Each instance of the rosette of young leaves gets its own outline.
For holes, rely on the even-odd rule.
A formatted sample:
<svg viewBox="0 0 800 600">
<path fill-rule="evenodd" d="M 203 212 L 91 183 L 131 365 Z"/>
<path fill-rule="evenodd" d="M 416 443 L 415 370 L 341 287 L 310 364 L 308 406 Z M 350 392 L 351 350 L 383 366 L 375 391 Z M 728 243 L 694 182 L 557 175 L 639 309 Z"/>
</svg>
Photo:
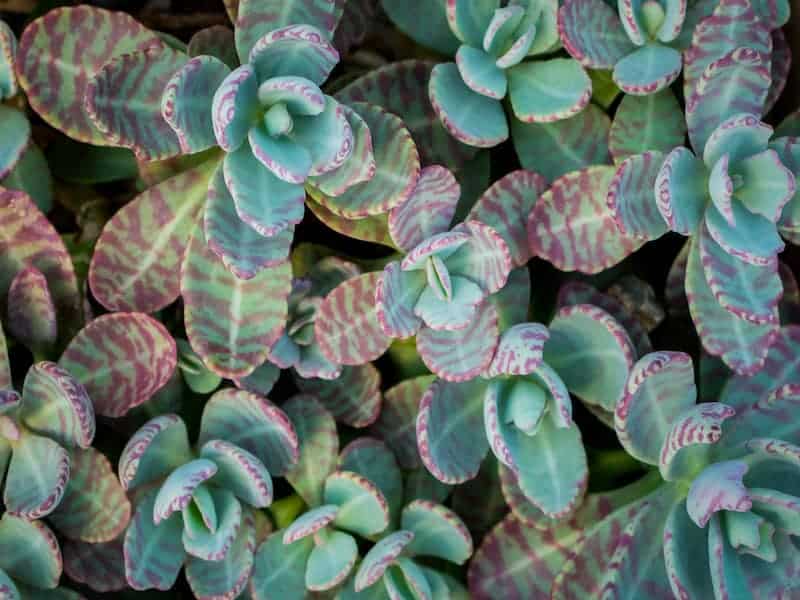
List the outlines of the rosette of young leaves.
<svg viewBox="0 0 800 600">
<path fill-rule="evenodd" d="M 58 586 L 62 571 L 62 556 L 58 541 L 54 533 L 42 521 L 29 521 L 6 512 L 0 518 L 0 596 L 5 600 L 24 600 L 28 598 L 52 598 L 56 600 L 78 600 L 82 597 L 74 592 Z"/>
<path fill-rule="evenodd" d="M 715 402 L 697 404 L 691 357 L 677 352 L 656 352 L 643 357 L 631 372 L 613 418 L 617 435 L 627 451 L 640 460 L 658 468 L 661 482 L 654 473 L 632 493 L 626 493 L 581 527 L 538 523 L 524 534 L 524 545 L 513 535 L 521 531 L 515 517 L 503 522 L 483 543 L 495 551 L 491 576 L 485 561 L 490 557 L 479 552 L 470 577 L 473 594 L 478 598 L 492 597 L 499 589 L 514 590 L 528 579 L 520 566 L 528 564 L 541 577 L 538 585 L 554 598 L 582 598 L 611 589 L 624 596 L 652 595 L 681 598 L 727 598 L 734 592 L 756 598 L 796 594 L 798 557 L 794 542 L 799 511 L 797 454 L 800 432 L 793 420 L 782 417 L 800 401 L 796 384 L 781 385 L 764 396 L 748 396 L 732 405 Z M 579 564 L 583 577 L 575 576 Z"/>
<path fill-rule="evenodd" d="M 32 139 L 31 128 L 26 116 L 21 110 L 3 102 L 16 96 L 19 90 L 14 67 L 17 48 L 17 40 L 11 29 L 4 21 L 0 20 L 0 132 L 4 141 L 0 150 L 0 185 L 7 188 L 23 190 L 31 195 L 40 209 L 46 212 L 52 207 L 52 193 L 50 173 L 42 152 Z"/>
<path fill-rule="evenodd" d="M 794 138 L 773 138 L 773 130 L 759 119 L 770 84 L 769 57 L 752 48 L 736 48 L 706 67 L 687 102 L 686 121 L 694 152 L 680 146 L 663 155 L 661 148 L 629 156 L 620 163 L 608 192 L 608 205 L 620 230 L 642 241 L 655 239 L 669 229 L 691 237 L 686 257 L 685 284 L 690 311 L 706 352 L 721 359 L 734 371 L 750 374 L 759 370 L 779 325 L 778 305 L 783 291 L 776 256 L 785 247 L 779 233 L 791 222 L 795 201 L 797 163 L 794 159 Z M 740 86 L 748 87 L 746 95 L 732 92 Z"/>
<path fill-rule="evenodd" d="M 135 589 L 170 589 L 183 565 L 190 585 L 197 598 L 235 597 L 243 590 L 251 573 L 256 542 L 255 509 L 269 506 L 272 501 L 272 477 L 286 473 L 298 460 L 298 437 L 287 415 L 267 400 L 246 391 L 226 389 L 216 392 L 205 406 L 196 449 L 190 447 L 185 423 L 178 415 L 167 414 L 152 419 L 131 438 L 120 457 L 119 472 L 123 487 L 130 491 L 145 485 L 152 486 L 139 500 L 124 540 L 125 568 L 128 584 Z"/>
<path fill-rule="evenodd" d="M 382 442 L 368 437 L 358 439 L 342 450 L 337 464 L 326 459 L 320 463 L 320 452 L 334 450 L 338 444 L 332 418 L 319 412 L 322 407 L 316 403 L 315 416 L 300 410 L 301 404 L 310 400 L 297 398 L 291 408 L 292 419 L 303 421 L 298 429 L 305 432 L 299 465 L 305 465 L 305 477 L 297 479 L 298 471 L 293 471 L 288 477 L 310 508 L 284 529 L 272 535 L 258 550 L 250 591 L 255 600 L 302 598 L 308 593 L 329 591 L 339 586 L 351 575 L 358 560 L 357 538 L 369 540 L 384 532 L 396 518 L 402 501 L 402 476 L 393 454 Z M 327 427 L 313 426 L 321 417 L 329 422 L 330 434 Z M 323 467 L 308 471 L 314 463 Z"/>
<path fill-rule="evenodd" d="M 445 14 L 447 25 L 457 40 L 455 62 L 438 64 L 431 73 L 429 87 L 430 101 L 442 124 L 453 137 L 466 144 L 479 147 L 494 147 L 509 137 L 509 128 L 502 100 L 507 96 L 515 118 L 525 123 L 549 123 L 572 117 L 585 108 L 591 98 L 592 82 L 579 63 L 569 58 L 551 58 L 543 60 L 525 60 L 557 50 L 560 44 L 556 28 L 557 2 L 549 0 L 515 0 L 502 8 L 500 0 L 455 0 L 447 2 Z M 406 20 L 405 12 L 416 10 L 411 3 L 404 8 L 392 8 L 388 13 L 401 21 Z M 442 11 L 444 3 L 434 2 L 433 11 Z"/>
<path fill-rule="evenodd" d="M 389 338 L 404 338 L 417 335 L 417 347 L 423 360 L 430 369 L 444 378 L 458 381 L 473 378 L 489 363 L 497 342 L 497 311 L 485 299 L 505 286 L 513 263 L 508 245 L 493 227 L 472 219 L 449 228 L 461 190 L 448 169 L 434 166 L 425 168 L 411 197 L 389 215 L 389 229 L 395 243 L 407 253 L 403 260 L 389 262 L 376 282 L 374 305 L 380 335 Z"/>
<path fill-rule="evenodd" d="M 460 565 L 469 559 L 473 551 L 472 537 L 460 517 L 453 511 L 439 504 L 425 500 L 416 500 L 406 505 L 401 512 L 399 529 L 382 537 L 367 553 L 359 566 L 352 583 L 352 593 L 347 586 L 342 593 L 342 598 L 373 596 L 393 598 L 397 597 L 420 598 L 447 597 L 458 589 L 444 576 L 425 562 L 418 562 L 417 558 L 427 559 L 431 558 Z M 377 585 L 382 586 L 383 590 L 372 588 Z"/>
<path fill-rule="evenodd" d="M 682 52 L 686 47 L 697 16 L 687 12 L 687 0 L 647 0 L 640 2 L 620 0 L 616 11 L 607 3 L 597 0 L 567 0 L 559 10 L 558 29 L 562 42 L 568 53 L 588 69 L 613 70 L 612 79 L 627 94 L 642 95 L 656 93 L 676 80 L 682 69 Z M 689 35 L 680 35 L 686 26 Z M 704 10 L 706 3 L 698 2 Z"/>
</svg>

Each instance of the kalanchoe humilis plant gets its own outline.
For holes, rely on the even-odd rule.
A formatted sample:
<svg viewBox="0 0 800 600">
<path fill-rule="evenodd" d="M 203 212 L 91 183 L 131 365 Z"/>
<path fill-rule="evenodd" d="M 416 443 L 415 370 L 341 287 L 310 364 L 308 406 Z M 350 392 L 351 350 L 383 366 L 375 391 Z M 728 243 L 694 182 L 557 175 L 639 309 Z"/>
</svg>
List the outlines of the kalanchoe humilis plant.
<svg viewBox="0 0 800 600">
<path fill-rule="evenodd" d="M 548 0 L 516 0 L 501 8 L 500 0 L 456 0 L 447 2 L 446 12 L 447 22 L 452 33 L 461 43 L 455 55 L 455 63 L 438 64 L 431 73 L 429 92 L 432 105 L 445 127 L 456 139 L 470 145 L 481 147 L 494 147 L 508 138 L 509 130 L 502 101 L 507 95 L 515 118 L 525 122 L 551 122 L 568 118 L 580 112 L 590 101 L 592 86 L 588 76 L 576 61 L 566 58 L 552 58 L 545 60 L 524 60 L 557 50 L 560 44 L 555 27 L 556 2 Z"/>
<path fill-rule="evenodd" d="M 691 236 L 687 252 L 684 280 L 691 313 L 706 352 L 722 359 L 734 371 L 748 374 L 759 370 L 779 327 L 778 305 L 783 291 L 776 255 L 785 247 L 780 235 L 785 228 L 791 229 L 795 207 L 795 139 L 790 137 L 773 139 L 773 129 L 759 119 L 771 83 L 767 57 L 752 48 L 737 48 L 707 66 L 687 103 L 686 122 L 695 154 L 680 145 L 665 156 L 659 149 L 629 156 L 620 164 L 609 189 L 608 204 L 620 230 L 641 240 L 655 239 L 668 229 Z M 747 82 L 749 94 L 733 96 L 727 92 Z"/>
<path fill-rule="evenodd" d="M 48 597 L 57 600 L 77 600 L 82 597 L 75 592 L 58 586 L 62 571 L 62 554 L 55 534 L 42 521 L 28 521 L 7 512 L 0 517 L 0 596 L 5 600 L 24 600 L 28 598 Z"/>
<path fill-rule="evenodd" d="M 171 414 L 159 416 L 145 424 L 131 439 L 120 457 L 119 472 L 123 487 L 130 491 L 146 485 L 152 488 L 140 497 L 124 541 L 125 567 L 128 584 L 135 589 L 170 589 L 184 564 L 189 583 L 197 598 L 235 597 L 243 590 L 250 576 L 256 542 L 254 509 L 269 506 L 273 496 L 272 476 L 283 474 L 296 463 L 298 456 L 297 435 L 286 414 L 266 400 L 246 391 L 225 389 L 215 393 L 204 408 L 196 451 L 190 447 L 186 426 L 180 417 Z"/>
<path fill-rule="evenodd" d="M 757 374 L 754 386 L 741 376 L 727 386 L 718 402 L 697 404 L 692 360 L 679 352 L 657 352 L 644 356 L 631 371 L 624 395 L 615 409 L 615 428 L 622 445 L 635 457 L 660 469 L 626 493 L 616 492 L 604 500 L 604 508 L 589 500 L 584 514 L 575 517 L 587 525 L 574 538 L 574 525 L 552 525 L 523 531 L 529 553 L 519 560 L 509 542 L 520 524 L 508 519 L 487 538 L 471 568 L 471 589 L 477 598 L 491 597 L 503 588 L 507 593 L 530 580 L 528 573 L 547 574 L 544 586 L 555 599 L 593 596 L 612 585 L 622 594 L 638 595 L 646 593 L 678 598 L 726 598 L 734 591 L 756 598 L 794 594 L 797 588 L 798 553 L 795 546 L 798 483 L 800 479 L 795 458 L 799 433 L 793 421 L 784 417 L 797 400 L 797 385 Z M 796 328 L 783 329 L 767 360 L 771 368 L 782 366 L 785 351 L 798 345 Z M 548 545 L 566 543 L 566 552 L 549 552 Z M 582 560 L 584 577 L 573 576 L 577 563 Z M 501 559 L 493 558 L 489 569 L 490 552 L 500 552 Z M 569 547 L 580 547 L 578 555 L 569 556 Z M 581 520 L 594 513 L 594 522 Z M 528 563 L 530 571 L 518 567 Z M 663 540 L 661 547 L 652 540 Z"/>
<path fill-rule="evenodd" d="M 0 131 L 4 141 L 0 149 L 0 187 L 23 190 L 31 194 L 39 208 L 46 212 L 52 207 L 52 188 L 49 169 L 41 151 L 32 138 L 31 126 L 25 114 L 16 103 L 19 90 L 14 67 L 17 47 L 17 41 L 15 35 L 6 23 L 0 19 Z"/>
</svg>

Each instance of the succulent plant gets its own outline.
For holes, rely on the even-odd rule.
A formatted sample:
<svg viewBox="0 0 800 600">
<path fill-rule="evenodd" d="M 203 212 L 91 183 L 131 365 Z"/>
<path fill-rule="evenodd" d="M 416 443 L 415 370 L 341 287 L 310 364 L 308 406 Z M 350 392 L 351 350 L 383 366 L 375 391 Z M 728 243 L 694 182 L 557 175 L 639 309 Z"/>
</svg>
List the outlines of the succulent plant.
<svg viewBox="0 0 800 600">
<path fill-rule="evenodd" d="M 0 150 L 0 186 L 27 191 L 35 200 L 40 209 L 46 212 L 52 207 L 52 186 L 48 166 L 40 149 L 33 141 L 31 126 L 24 112 L 12 103 L 19 91 L 14 66 L 17 48 L 17 41 L 13 32 L 5 22 L 0 19 L 0 131 L 3 135 L 4 142 Z"/>
<path fill-rule="evenodd" d="M 245 391 L 222 389 L 210 399 L 203 412 L 197 451 L 190 448 L 186 426 L 179 416 L 172 414 L 155 417 L 137 431 L 127 444 L 120 458 L 119 471 L 121 484 L 128 492 L 147 485 L 139 500 L 124 540 L 125 568 L 128 584 L 135 589 L 170 589 L 183 565 L 193 591 L 198 598 L 238 595 L 246 586 L 252 568 L 256 534 L 254 509 L 270 506 L 273 497 L 272 476 L 282 474 L 297 461 L 297 436 L 286 414 L 263 398 Z"/>
<path fill-rule="evenodd" d="M 779 385 L 760 397 L 744 396 L 732 384 L 717 402 L 697 404 L 691 357 L 678 352 L 657 352 L 644 356 L 633 369 L 615 413 L 615 429 L 624 448 L 639 460 L 659 467 L 660 479 L 656 474 L 613 499 L 590 501 L 579 520 L 593 513 L 597 524 L 580 536 L 581 556 L 593 556 L 587 579 L 570 578 L 576 559 L 564 554 L 545 564 L 546 537 L 551 535 L 552 543 L 566 542 L 571 526 L 553 525 L 544 530 L 529 529 L 525 534 L 531 549 L 523 563 L 544 566 L 554 597 L 575 597 L 595 593 L 611 584 L 622 593 L 640 593 L 645 589 L 664 596 L 722 598 L 733 589 L 759 597 L 790 592 L 797 583 L 779 574 L 794 572 L 798 555 L 789 538 L 794 535 L 791 517 L 797 480 L 796 466 L 791 458 L 797 428 L 780 417 L 795 400 L 795 384 Z M 492 545 L 503 552 L 502 563 L 509 559 L 507 537 L 519 523 L 508 522 L 489 537 L 472 568 L 472 591 L 480 598 L 504 588 L 507 593 L 532 575 L 517 568 L 498 577 L 495 559 L 491 588 L 481 587 L 486 567 L 486 553 Z M 602 546 L 608 550 L 598 555 L 584 554 Z M 784 345 L 795 333 L 782 330 Z M 635 568 L 631 562 L 638 553 L 640 563 Z M 648 548 L 647 560 L 641 561 L 643 548 Z M 652 542 L 663 537 L 663 549 Z M 781 360 L 777 351 L 771 359 Z"/>
</svg>

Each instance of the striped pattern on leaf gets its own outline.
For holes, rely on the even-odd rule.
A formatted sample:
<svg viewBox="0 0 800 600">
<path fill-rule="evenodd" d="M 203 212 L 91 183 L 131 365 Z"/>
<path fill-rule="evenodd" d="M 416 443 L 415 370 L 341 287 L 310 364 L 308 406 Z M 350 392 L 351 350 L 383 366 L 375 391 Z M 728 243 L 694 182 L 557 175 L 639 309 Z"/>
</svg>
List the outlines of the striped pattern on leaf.
<svg viewBox="0 0 800 600">
<path fill-rule="evenodd" d="M 35 20 L 26 28 L 20 40 L 17 61 L 19 80 L 33 109 L 55 128 L 78 140 L 97 145 L 110 145 L 109 141 L 95 128 L 84 108 L 84 97 L 90 80 L 108 62 L 124 55 L 151 47 L 163 48 L 164 44 L 154 32 L 149 31 L 127 14 L 85 6 L 56 8 Z"/>
<path fill-rule="evenodd" d="M 11 334 L 30 349 L 39 352 L 48 350 L 56 340 L 57 334 L 57 324 L 55 307 L 44 275 L 33 266 L 29 266 L 19 271 L 11 283 L 8 294 L 8 327 Z"/>
<path fill-rule="evenodd" d="M 64 571 L 70 579 L 86 585 L 96 592 L 102 593 L 106 592 L 119 591 L 127 587 L 123 551 L 123 535 L 116 539 L 105 543 L 95 544 L 71 540 L 67 540 L 63 545 L 63 551 Z"/>
<path fill-rule="evenodd" d="M 295 377 L 295 383 L 302 392 L 314 395 L 334 417 L 339 422 L 357 428 L 368 426 L 373 423 L 381 412 L 380 372 L 370 363 L 360 365 L 343 367 L 339 376 L 333 380 Z"/>
<path fill-rule="evenodd" d="M 639 248 L 643 242 L 620 232 L 606 203 L 606 196 L 615 172 L 612 167 L 594 166 L 567 174 L 557 179 L 541 197 L 529 217 L 528 226 L 529 241 L 532 254 L 548 260 L 561 270 L 594 274 L 615 265 Z"/>
<path fill-rule="evenodd" d="M 665 89 L 657 93 L 644 96 L 625 95 L 616 111 L 610 130 L 609 141 L 609 148 L 615 162 L 619 162 L 629 156 L 651 150 L 655 150 L 666 153 L 676 146 L 682 145 L 686 132 L 685 120 L 680 107 L 671 89 Z"/>
<path fill-rule="evenodd" d="M 60 533 L 71 539 L 92 543 L 108 542 L 116 538 L 128 525 L 131 514 L 131 506 L 107 458 L 93 447 L 83 450 L 74 450 L 71 454 L 71 476 L 64 495 L 57 509 L 49 515 L 49 519 Z"/>
<path fill-rule="evenodd" d="M 180 293 L 180 265 L 191 235 L 205 202 L 213 164 L 209 163 L 185 171 L 151 187 L 120 209 L 106 224 L 97 242 L 90 266 L 88 280 L 94 297 L 108 310 L 154 312 L 163 308 L 177 299 Z"/>
<path fill-rule="evenodd" d="M 185 305 L 184 316 L 188 338 L 193 348 L 211 370 L 223 377 L 240 378 L 249 374 L 264 362 L 272 345 L 282 333 L 288 313 L 287 299 L 291 288 L 291 265 L 287 262 L 262 271 L 252 279 L 242 280 L 235 277 L 207 245 L 202 229 L 198 225 L 189 244 L 181 272 L 181 289 Z"/>
<path fill-rule="evenodd" d="M 177 363 L 177 350 L 174 340 L 161 323 L 146 315 L 139 313 L 114 313 L 99 317 L 87 325 L 72 341 L 62 355 L 59 364 L 85 386 L 93 402 L 96 413 L 105 416 L 120 416 L 149 399 L 170 380 Z"/>
<path fill-rule="evenodd" d="M 70 476 L 70 460 L 67 451 L 57 443 L 45 437 L 23 432 L 19 440 L 15 442 L 6 477 L 3 501 L 9 514 L 16 515 L 29 520 L 38 519 L 51 513 L 58 505 L 62 498 Z"/>
</svg>

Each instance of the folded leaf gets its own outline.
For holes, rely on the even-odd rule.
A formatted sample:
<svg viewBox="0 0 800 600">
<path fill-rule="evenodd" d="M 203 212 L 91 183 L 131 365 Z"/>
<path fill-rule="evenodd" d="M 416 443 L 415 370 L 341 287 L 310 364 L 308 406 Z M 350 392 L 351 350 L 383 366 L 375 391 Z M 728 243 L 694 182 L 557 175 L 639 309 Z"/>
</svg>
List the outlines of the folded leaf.
<svg viewBox="0 0 800 600">
<path fill-rule="evenodd" d="M 355 592 L 360 592 L 366 588 L 371 586 L 379 580 L 390 566 L 413 540 L 414 536 L 413 532 L 400 530 L 383 538 L 368 551 L 359 567 L 355 577 Z"/>
<path fill-rule="evenodd" d="M 191 459 L 191 454 L 186 426 L 179 416 L 172 414 L 157 416 L 150 420 L 129 439 L 120 457 L 118 469 L 120 482 L 126 490 L 132 490 L 141 485 L 155 481 Z"/>
<path fill-rule="evenodd" d="M 213 504 L 217 517 L 214 529 L 210 529 L 203 523 L 191 518 L 188 514 L 193 510 L 190 504 L 183 512 L 183 529 L 182 542 L 186 551 L 191 557 L 203 560 L 216 562 L 224 559 L 229 552 L 243 523 L 243 507 L 231 491 L 214 487 L 208 487 L 208 497 Z"/>
<path fill-rule="evenodd" d="M 326 479 L 323 495 L 324 504 L 333 504 L 339 507 L 334 523 L 339 528 L 364 536 L 374 535 L 383 531 L 389 525 L 389 515 L 387 501 L 378 488 L 364 477 L 355 473 L 346 471 L 337 471 Z"/>
<path fill-rule="evenodd" d="M 670 47 L 657 44 L 649 44 L 639 48 L 616 63 L 613 73 L 613 80 L 625 93 L 636 95 L 645 95 L 655 93 L 669 86 L 679 76 L 682 66 L 682 60 L 680 52 Z"/>
<path fill-rule="evenodd" d="M 627 157 L 620 164 L 608 188 L 607 203 L 616 224 L 623 233 L 648 241 L 658 238 L 668 230 L 668 226 L 658 208 L 655 187 L 664 155 L 657 151 L 650 151 Z"/>
<path fill-rule="evenodd" d="M 263 463 L 252 454 L 225 440 L 210 440 L 200 450 L 201 457 L 207 458 L 216 464 L 218 469 L 213 484 L 231 492 L 245 503 L 255 508 L 264 508 L 271 504 L 273 496 L 272 481 L 269 473 Z"/>
<path fill-rule="evenodd" d="M 567 51 L 584 66 L 594 69 L 610 69 L 621 59 L 634 50 L 634 46 L 628 37 L 618 16 L 611 6 L 600 0 L 567 0 L 559 10 L 558 26 L 561 39 Z"/>
<path fill-rule="evenodd" d="M 384 496 L 388 505 L 391 521 L 395 522 L 403 500 L 403 481 L 400 469 L 393 453 L 385 443 L 377 439 L 365 436 L 350 443 L 343 449 L 339 458 L 338 469 L 356 473 L 364 477 L 374 484 Z"/>
<path fill-rule="evenodd" d="M 550 60 L 525 62 L 508 70 L 509 86 L 509 96 L 515 116 L 523 122 L 551 122 L 570 118 L 585 108 L 591 97 L 591 80 L 578 62 L 570 59 L 558 58 Z"/>
<path fill-rule="evenodd" d="M 358 550 L 355 540 L 348 534 L 337 531 L 332 531 L 325 540 L 314 548 L 309 556 L 306 569 L 305 582 L 307 589 L 313 592 L 328 590 L 342 582 L 350 573 L 358 557 Z"/>
<path fill-rule="evenodd" d="M 6 478 L 3 500 L 8 513 L 30 520 L 38 519 L 51 513 L 58 505 L 62 498 L 70 476 L 70 461 L 68 453 L 58 444 L 50 439 L 29 433 L 23 432 L 19 439 L 15 442 Z"/>
</svg>

